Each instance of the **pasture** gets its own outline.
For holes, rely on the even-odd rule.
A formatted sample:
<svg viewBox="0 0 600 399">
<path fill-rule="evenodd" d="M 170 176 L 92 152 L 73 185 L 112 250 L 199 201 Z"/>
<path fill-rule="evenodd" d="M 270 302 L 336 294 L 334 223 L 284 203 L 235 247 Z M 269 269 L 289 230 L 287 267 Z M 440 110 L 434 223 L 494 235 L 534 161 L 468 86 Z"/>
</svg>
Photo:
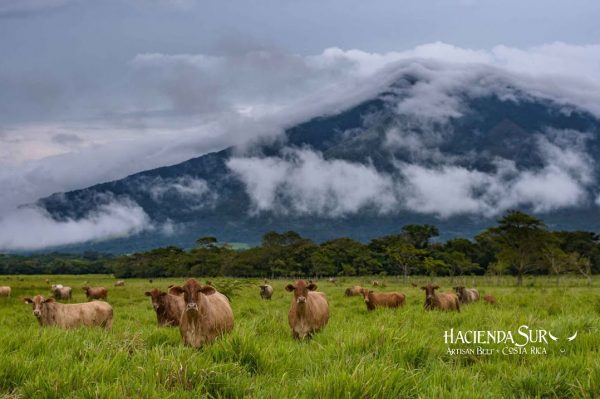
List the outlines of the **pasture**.
<svg viewBox="0 0 600 399">
<path fill-rule="evenodd" d="M 478 287 L 481 294 L 492 293 L 499 301 L 494 307 L 480 302 L 463 306 L 460 312 L 423 311 L 424 292 L 395 278 L 378 279 L 386 283 L 386 288 L 371 288 L 377 291 L 400 291 L 406 293 L 406 304 L 403 308 L 367 310 L 362 297 L 344 297 L 344 289 L 356 284 L 368 287 L 369 278 L 339 278 L 336 285 L 323 279 L 316 282 L 329 299 L 331 317 L 328 326 L 311 340 L 293 341 L 286 319 L 292 295 L 283 289 L 291 280 L 270 281 L 275 290 L 271 301 L 261 300 L 258 286 L 263 280 L 237 279 L 241 288 L 231 296 L 236 325 L 232 333 L 199 350 L 182 346 L 178 328 L 158 327 L 150 301 L 143 293 L 150 288 L 182 283 L 182 279 L 129 279 L 124 287 L 114 287 L 115 279 L 109 276 L 0 276 L 0 285 L 12 286 L 12 297 L 0 299 L 0 398 L 241 398 L 482 398 L 527 397 L 591 398 L 600 396 L 600 278 L 595 278 L 589 287 L 583 279 L 565 278 L 557 288 L 553 279 L 542 277 L 527 279 L 523 288 L 515 288 L 513 278 L 467 278 L 466 285 Z M 41 329 L 32 313 L 31 305 L 24 304 L 21 298 L 41 293 L 50 296 L 46 279 L 73 287 L 73 302 L 85 302 L 82 286 L 104 286 L 109 289 L 108 301 L 114 308 L 113 330 L 108 333 L 99 327 L 64 331 L 54 328 Z M 560 339 L 545 346 L 547 354 L 451 355 L 444 341 L 444 330 L 517 330 L 521 325 L 549 330 Z M 215 287 L 235 285 L 231 279 L 211 279 Z M 453 287 L 448 278 L 434 280 L 444 291 Z M 576 331 L 579 335 L 569 343 L 565 338 Z M 416 277 L 412 281 L 420 285 L 429 279 Z M 498 349 L 506 345 L 490 345 Z"/>
</svg>

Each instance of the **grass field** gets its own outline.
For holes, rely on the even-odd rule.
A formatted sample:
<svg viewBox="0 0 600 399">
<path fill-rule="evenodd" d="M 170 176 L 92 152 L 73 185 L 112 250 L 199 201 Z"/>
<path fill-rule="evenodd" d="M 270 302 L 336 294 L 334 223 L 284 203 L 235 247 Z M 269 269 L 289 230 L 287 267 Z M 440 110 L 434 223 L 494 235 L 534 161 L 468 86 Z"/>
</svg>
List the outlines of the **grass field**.
<svg viewBox="0 0 600 399">
<path fill-rule="evenodd" d="M 183 279 L 127 280 L 125 287 L 113 287 L 115 279 L 107 276 L 0 276 L 0 284 L 13 286 L 12 298 L 0 298 L 0 398 L 198 398 L 202 397 L 305 398 L 480 398 L 525 397 L 600 398 L 600 279 L 596 278 L 590 287 L 582 279 L 568 278 L 558 288 L 550 278 L 526 279 L 524 288 L 515 288 L 513 279 L 467 278 L 467 285 L 495 295 L 500 303 L 494 307 L 481 303 L 464 306 L 460 313 L 424 312 L 423 307 L 424 293 L 393 278 L 384 279 L 388 288 L 378 290 L 399 290 L 407 294 L 407 304 L 401 309 L 380 309 L 368 313 L 361 297 L 344 297 L 344 288 L 356 284 L 365 285 L 369 278 L 341 279 L 336 286 L 323 280 L 316 283 L 329 297 L 331 318 L 327 328 L 310 341 L 293 341 L 286 321 L 292 295 L 283 289 L 289 280 L 272 281 L 275 291 L 272 302 L 260 300 L 256 280 L 242 280 L 246 285 L 232 297 L 236 326 L 231 334 L 200 350 L 183 347 L 177 328 L 159 328 L 149 300 L 142 292 L 154 286 L 164 288 Z M 30 306 L 23 303 L 21 298 L 41 293 L 50 295 L 45 279 L 74 287 L 74 302 L 82 302 L 84 281 L 109 288 L 109 302 L 113 305 L 115 317 L 112 332 L 89 328 L 65 331 L 54 328 L 40 329 Z M 443 336 L 445 330 L 514 330 L 523 325 L 549 330 L 560 339 L 545 346 L 547 355 L 448 355 Z M 442 288 L 452 287 L 448 279 L 437 279 Z M 214 286 L 224 285 L 225 279 L 212 279 Z M 576 331 L 579 335 L 573 342 L 565 340 Z"/>
</svg>

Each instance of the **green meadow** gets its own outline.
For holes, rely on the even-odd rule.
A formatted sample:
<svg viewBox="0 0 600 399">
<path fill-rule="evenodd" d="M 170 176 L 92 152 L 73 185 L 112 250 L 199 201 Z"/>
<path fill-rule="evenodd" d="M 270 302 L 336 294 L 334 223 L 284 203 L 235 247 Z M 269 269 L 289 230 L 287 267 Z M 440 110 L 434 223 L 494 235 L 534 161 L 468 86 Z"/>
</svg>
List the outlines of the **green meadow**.
<svg viewBox="0 0 600 399">
<path fill-rule="evenodd" d="M 150 301 L 143 293 L 153 287 L 166 289 L 168 285 L 181 283 L 184 279 L 129 279 L 124 287 L 113 287 L 115 279 L 109 276 L 0 276 L 0 285 L 11 285 L 12 298 L 0 298 L 0 398 L 450 398 L 495 398 L 518 397 L 561 398 L 600 398 L 600 278 L 596 277 L 589 286 L 584 278 L 564 277 L 558 287 L 554 279 L 545 277 L 527 278 L 521 288 L 514 287 L 514 278 L 479 277 L 466 279 L 466 286 L 476 286 L 482 294 L 492 293 L 499 301 L 495 307 L 481 302 L 463 306 L 460 313 L 423 310 L 424 292 L 394 277 L 379 279 L 387 285 L 374 291 L 402 291 L 408 300 L 403 308 L 368 311 L 361 297 L 344 297 L 344 289 L 355 284 L 369 286 L 370 278 L 340 278 L 335 285 L 323 280 L 316 281 L 320 290 L 327 294 L 330 306 L 330 321 L 326 328 L 311 340 L 293 341 L 287 321 L 287 315 L 292 295 L 283 289 L 291 280 L 270 281 L 275 290 L 272 301 L 260 300 L 257 279 L 211 279 L 214 286 L 230 293 L 235 319 L 234 332 L 199 350 L 183 347 L 178 328 L 158 327 Z M 83 285 L 109 287 L 108 301 L 114 308 L 113 331 L 91 328 L 64 331 L 54 328 L 40 329 L 30 306 L 22 302 L 22 298 L 39 294 L 50 295 L 45 278 L 74 288 L 73 302 L 84 302 Z M 448 348 L 474 348 L 478 345 L 449 345 L 444 342 L 445 330 L 516 330 L 522 325 L 550 331 L 559 339 L 540 346 L 547 354 L 501 354 L 504 347 L 514 348 L 509 344 L 486 345 L 495 353 L 488 355 L 448 353 Z M 444 291 L 453 287 L 448 278 L 435 279 Z M 417 277 L 410 281 L 420 285 L 429 280 Z M 576 332 L 574 341 L 566 340 Z"/>
</svg>

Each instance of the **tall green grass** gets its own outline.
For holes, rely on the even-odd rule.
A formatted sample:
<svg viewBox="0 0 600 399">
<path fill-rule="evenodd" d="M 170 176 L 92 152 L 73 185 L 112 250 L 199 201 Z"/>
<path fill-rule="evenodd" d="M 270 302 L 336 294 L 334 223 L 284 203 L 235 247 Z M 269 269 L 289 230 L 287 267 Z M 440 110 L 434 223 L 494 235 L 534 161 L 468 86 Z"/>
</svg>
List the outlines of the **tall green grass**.
<svg viewBox="0 0 600 399">
<path fill-rule="evenodd" d="M 293 341 L 286 321 L 291 295 L 283 289 L 289 280 L 272 281 L 275 291 L 272 301 L 261 301 L 257 285 L 263 280 L 244 280 L 242 285 L 225 279 L 210 279 L 217 288 L 222 285 L 230 290 L 236 325 L 231 334 L 200 350 L 183 347 L 177 328 L 159 328 L 149 300 L 142 293 L 153 286 L 165 288 L 181 279 L 127 280 L 125 287 L 112 287 L 115 279 L 106 276 L 0 276 L 0 284 L 13 286 L 12 298 L 0 298 L 0 398 L 227 398 L 250 397 L 260 398 L 307 397 L 330 398 L 502 398 L 507 397 L 600 398 L 600 278 L 589 287 L 584 280 L 566 277 L 558 288 L 552 278 L 527 278 L 524 288 L 516 288 L 512 279 L 483 277 L 466 279 L 467 285 L 478 287 L 482 293 L 492 293 L 498 300 L 497 307 L 479 303 L 464 306 L 461 313 L 424 312 L 423 307 L 424 292 L 395 278 L 384 279 L 387 286 L 376 291 L 397 290 L 407 294 L 407 304 L 401 309 L 379 309 L 369 313 L 360 297 L 344 298 L 344 289 L 354 284 L 367 285 L 370 278 L 340 279 L 336 286 L 324 280 L 316 282 L 329 298 L 331 318 L 328 326 L 310 341 Z M 103 285 L 109 288 L 109 301 L 114 309 L 115 318 L 112 332 L 88 328 L 65 331 L 54 328 L 39 329 L 29 305 L 22 303 L 21 297 L 49 293 L 45 279 L 74 287 L 74 302 L 85 301 L 82 285 Z M 562 338 L 578 330 L 577 340 L 549 344 L 547 355 L 454 356 L 447 354 L 443 334 L 445 329 L 515 330 L 522 324 L 550 330 Z M 450 288 L 453 284 L 447 279 L 436 279 L 443 288 Z M 429 279 L 421 278 L 416 281 L 419 285 Z"/>
</svg>

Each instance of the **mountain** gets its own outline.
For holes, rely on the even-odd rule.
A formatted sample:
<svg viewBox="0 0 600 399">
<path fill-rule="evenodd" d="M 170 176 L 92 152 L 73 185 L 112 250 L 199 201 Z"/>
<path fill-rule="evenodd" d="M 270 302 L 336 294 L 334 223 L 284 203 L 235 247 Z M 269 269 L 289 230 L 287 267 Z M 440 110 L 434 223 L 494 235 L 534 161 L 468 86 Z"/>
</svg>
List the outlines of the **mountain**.
<svg viewBox="0 0 600 399">
<path fill-rule="evenodd" d="M 600 152 L 600 120 L 592 114 L 573 105 L 534 95 L 506 81 L 501 91 L 480 82 L 447 93 L 421 94 L 427 82 L 420 77 L 405 74 L 375 96 L 334 114 L 323 115 L 287 129 L 278 141 L 262 141 L 248 149 L 228 148 L 174 165 L 141 172 L 121 179 L 70 192 L 53 194 L 36 202 L 58 221 L 96 217 L 116 203 L 140 209 L 147 215 L 146 227 L 139 233 L 70 246 L 67 250 L 89 249 L 116 252 L 129 252 L 171 244 L 190 247 L 199 236 L 214 235 L 221 241 L 257 243 L 264 232 L 271 230 L 293 230 L 319 241 L 345 235 L 363 241 L 376 236 L 398 232 L 402 225 L 410 223 L 432 223 L 439 227 L 443 239 L 459 235 L 472 236 L 495 221 L 504 210 L 516 208 L 537 214 L 552 228 L 600 231 L 600 197 L 596 191 L 599 168 L 594 159 Z"/>
</svg>

